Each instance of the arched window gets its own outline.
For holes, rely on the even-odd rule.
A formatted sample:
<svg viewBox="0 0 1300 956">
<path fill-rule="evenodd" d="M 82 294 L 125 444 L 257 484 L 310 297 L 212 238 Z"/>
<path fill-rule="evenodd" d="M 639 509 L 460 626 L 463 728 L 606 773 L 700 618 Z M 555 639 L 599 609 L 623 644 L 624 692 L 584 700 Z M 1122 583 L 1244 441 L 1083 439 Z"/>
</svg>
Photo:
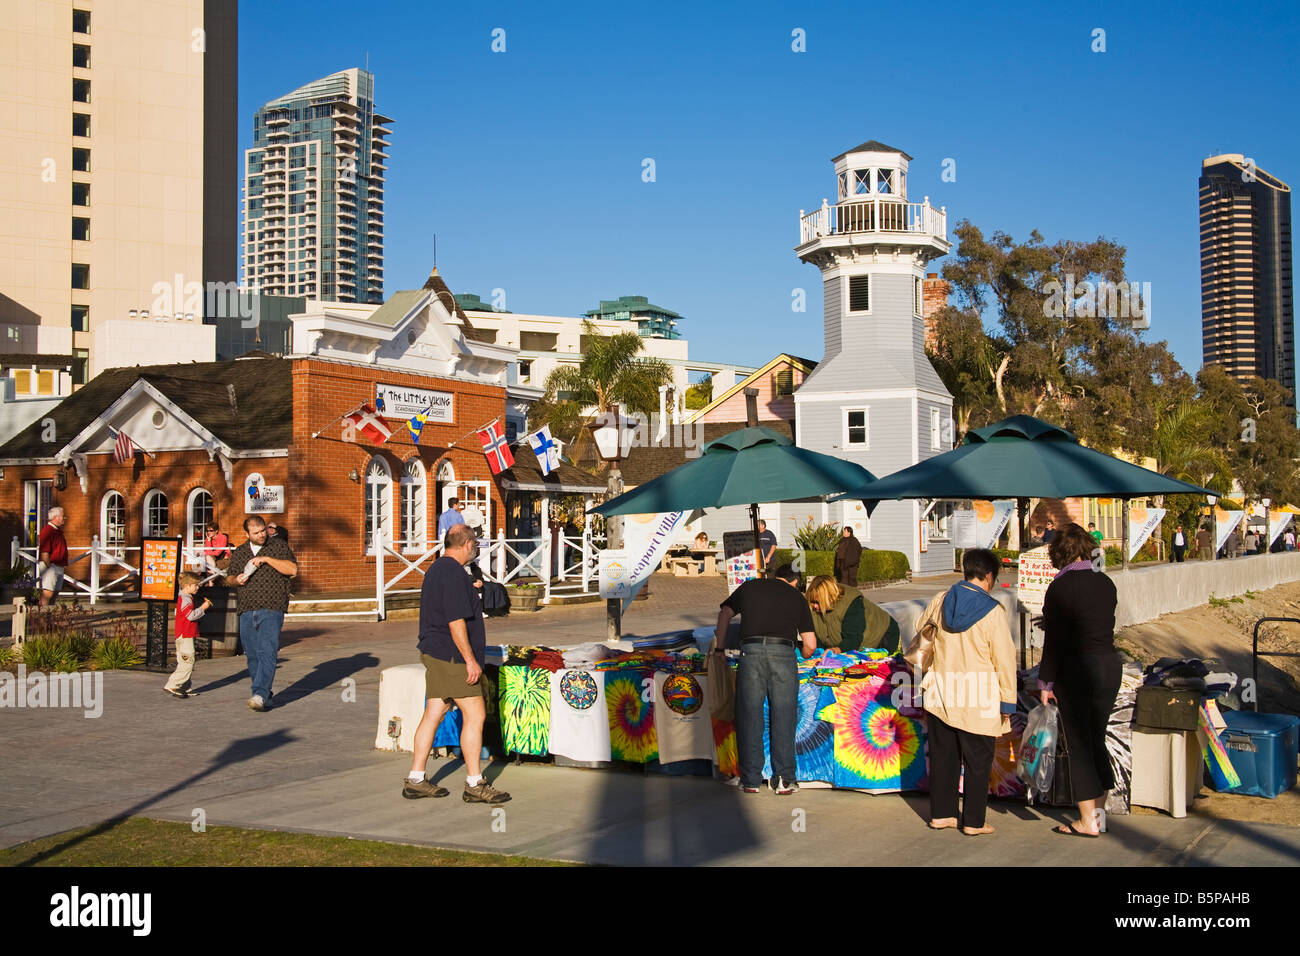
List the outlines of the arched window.
<svg viewBox="0 0 1300 956">
<path fill-rule="evenodd" d="M 202 567 L 204 563 L 203 556 L 205 534 L 213 518 L 213 498 L 204 488 L 196 488 L 190 493 L 187 505 L 187 513 L 185 551 L 188 559 L 186 563 Z"/>
<path fill-rule="evenodd" d="M 373 457 L 367 467 L 365 483 L 365 506 L 364 513 L 366 554 L 376 554 L 374 535 L 378 528 L 381 542 L 392 544 L 392 504 L 391 500 L 392 490 L 391 472 L 386 461 L 379 457 Z"/>
<path fill-rule="evenodd" d="M 418 459 L 413 459 L 405 464 L 400 484 L 401 535 L 404 548 L 407 552 L 422 553 L 426 547 L 426 485 L 424 468 Z"/>
<path fill-rule="evenodd" d="M 109 491 L 104 496 L 101 504 L 100 537 L 101 547 L 106 550 L 115 558 L 120 560 L 125 557 L 126 537 L 126 511 L 124 497 L 116 491 Z"/>
<path fill-rule="evenodd" d="M 146 494 L 144 508 L 144 523 L 143 528 L 145 537 L 168 537 L 169 519 L 168 498 L 162 491 L 154 489 Z"/>
</svg>

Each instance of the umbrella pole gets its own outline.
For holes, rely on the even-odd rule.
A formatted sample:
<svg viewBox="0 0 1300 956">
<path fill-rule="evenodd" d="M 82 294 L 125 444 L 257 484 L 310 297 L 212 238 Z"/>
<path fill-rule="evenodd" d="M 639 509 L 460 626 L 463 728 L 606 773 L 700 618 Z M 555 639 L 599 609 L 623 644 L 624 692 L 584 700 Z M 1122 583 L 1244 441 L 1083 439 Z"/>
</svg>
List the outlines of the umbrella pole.
<svg viewBox="0 0 1300 956">
<path fill-rule="evenodd" d="M 1028 498 L 1020 497 L 1017 502 L 1018 543 L 1020 553 L 1024 552 L 1029 541 L 1028 533 L 1029 505 Z M 1017 603 L 1019 607 L 1020 641 L 1020 665 L 1022 670 L 1028 667 L 1027 645 L 1028 641 L 1027 613 L 1019 600 L 1019 576 L 1017 582 Z"/>
<path fill-rule="evenodd" d="M 1122 548 L 1122 569 L 1127 571 L 1129 562 L 1129 543 L 1130 539 L 1129 522 L 1129 498 L 1121 498 L 1122 505 L 1121 512 Z"/>
<path fill-rule="evenodd" d="M 758 574 L 760 578 L 765 576 L 765 568 L 759 536 L 758 523 L 758 503 L 751 503 L 750 510 L 751 525 L 754 542 L 754 548 L 758 555 Z"/>
</svg>

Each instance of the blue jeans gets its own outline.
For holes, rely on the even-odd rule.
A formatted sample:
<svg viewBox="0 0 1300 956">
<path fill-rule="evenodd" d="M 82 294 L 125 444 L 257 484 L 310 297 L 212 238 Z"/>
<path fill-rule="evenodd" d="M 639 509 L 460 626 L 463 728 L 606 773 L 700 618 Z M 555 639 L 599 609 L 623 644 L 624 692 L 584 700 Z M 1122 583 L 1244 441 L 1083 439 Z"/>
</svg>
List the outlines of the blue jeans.
<svg viewBox="0 0 1300 956">
<path fill-rule="evenodd" d="M 285 612 L 268 610 L 254 610 L 241 613 L 239 619 L 240 638 L 246 657 L 252 685 L 252 696 L 260 696 L 264 702 L 269 701 L 272 695 L 271 689 L 276 669 L 280 635 Z"/>
<path fill-rule="evenodd" d="M 737 743 L 742 785 L 757 786 L 761 783 L 764 760 L 763 744 L 764 700 L 768 701 L 770 728 L 770 745 L 773 777 L 792 782 L 796 780 L 795 738 L 798 703 L 798 683 L 796 653 L 792 644 L 749 644 L 742 647 L 737 677 L 736 718 Z"/>
</svg>

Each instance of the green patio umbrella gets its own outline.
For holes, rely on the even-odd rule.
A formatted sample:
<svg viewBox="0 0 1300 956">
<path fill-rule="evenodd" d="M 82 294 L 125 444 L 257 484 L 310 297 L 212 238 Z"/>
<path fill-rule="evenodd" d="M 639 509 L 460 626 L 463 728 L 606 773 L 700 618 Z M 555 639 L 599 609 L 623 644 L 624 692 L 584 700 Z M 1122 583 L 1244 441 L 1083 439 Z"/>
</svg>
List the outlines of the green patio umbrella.
<svg viewBox="0 0 1300 956">
<path fill-rule="evenodd" d="M 808 499 L 869 486 L 876 479 L 869 471 L 855 463 L 795 446 L 789 439 L 765 427 L 753 426 L 734 431 L 705 445 L 702 455 L 591 510 L 607 516 L 695 510 L 749 504 L 757 548 L 757 503 Z"/>
<path fill-rule="evenodd" d="M 832 499 L 853 498 L 869 502 L 910 498 L 959 499 L 1103 497 L 1139 497 L 1147 495 L 1192 493 L 1202 495 L 1218 495 L 1213 491 L 1154 472 L 1081 445 L 1071 432 L 1030 416 L 1018 415 L 968 433 L 961 446 L 885 477 L 862 485 Z"/>
</svg>

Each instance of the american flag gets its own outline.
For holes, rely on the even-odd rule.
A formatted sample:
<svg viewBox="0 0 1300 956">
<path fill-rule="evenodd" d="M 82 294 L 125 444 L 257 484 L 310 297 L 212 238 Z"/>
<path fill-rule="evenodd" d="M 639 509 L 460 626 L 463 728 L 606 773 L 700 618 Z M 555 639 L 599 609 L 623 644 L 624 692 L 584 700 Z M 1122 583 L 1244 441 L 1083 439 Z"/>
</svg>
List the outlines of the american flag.
<svg viewBox="0 0 1300 956">
<path fill-rule="evenodd" d="M 506 439 L 498 430 L 499 420 L 495 420 L 482 429 L 477 431 L 482 443 L 484 453 L 487 458 L 492 474 L 496 475 L 502 471 L 513 466 L 514 460 Z"/>
<path fill-rule="evenodd" d="M 115 463 L 120 464 L 124 463 L 133 459 L 136 450 L 134 445 L 125 432 L 119 430 L 117 436 L 114 448 L 113 458 Z"/>
</svg>

